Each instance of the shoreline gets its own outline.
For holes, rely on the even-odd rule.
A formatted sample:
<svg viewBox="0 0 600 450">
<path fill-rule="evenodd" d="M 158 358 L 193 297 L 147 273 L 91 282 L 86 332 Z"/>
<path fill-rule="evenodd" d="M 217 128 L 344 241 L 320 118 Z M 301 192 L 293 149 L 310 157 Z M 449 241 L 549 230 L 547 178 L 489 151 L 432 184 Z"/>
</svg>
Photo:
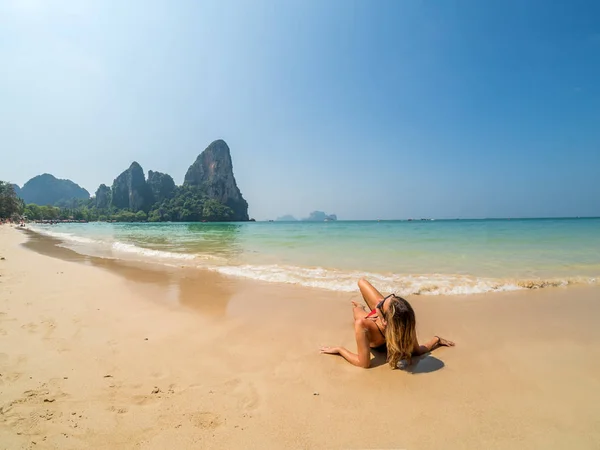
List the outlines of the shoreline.
<svg viewBox="0 0 600 450">
<path fill-rule="evenodd" d="M 411 371 L 391 370 L 379 354 L 372 370 L 359 369 L 334 356 L 318 354 L 319 345 L 343 345 L 354 350 L 350 301 L 361 299 L 358 289 L 352 293 L 237 279 L 206 271 L 160 267 L 82 256 L 41 235 L 28 241 L 11 227 L 0 228 L 0 300 L 0 440 L 9 448 L 198 448 L 456 448 L 596 448 L 600 443 L 596 417 L 600 417 L 600 331 L 596 325 L 600 310 L 600 287 L 588 286 L 467 295 L 408 297 L 416 312 L 420 339 L 440 334 L 457 342 L 455 349 L 441 348 L 419 359 Z"/>
<path fill-rule="evenodd" d="M 100 237 L 69 229 L 52 230 L 36 227 L 28 230 L 60 240 L 63 245 L 79 253 L 143 264 L 184 267 L 220 273 L 225 276 L 254 281 L 324 289 L 330 292 L 344 291 L 348 293 L 356 292 L 356 280 L 361 277 L 368 277 L 382 290 L 393 291 L 405 297 L 417 295 L 432 296 L 447 296 L 494 293 L 572 286 L 600 286 L 600 266 L 589 263 L 586 267 L 564 261 L 557 262 L 558 255 L 554 255 L 554 269 L 529 270 L 537 263 L 544 267 L 547 261 L 530 260 L 527 267 L 511 267 L 506 261 L 499 263 L 491 256 L 489 260 L 485 255 L 473 259 L 463 267 L 456 264 L 448 266 L 449 261 L 462 260 L 461 249 L 457 249 L 458 254 L 440 254 L 438 260 L 446 259 L 435 268 L 435 259 L 430 256 L 426 268 L 424 260 L 406 263 L 412 259 L 404 256 L 399 266 L 383 269 L 376 264 L 360 263 L 367 269 L 359 270 L 356 262 L 344 264 L 338 255 L 332 261 L 326 258 L 318 264 L 314 256 L 311 262 L 298 260 L 298 249 L 289 260 L 283 254 L 275 257 L 267 251 L 263 256 L 229 260 L 230 256 L 199 249 L 168 248 L 162 245 L 154 246 L 126 237 L 119 239 L 109 233 L 107 239 L 100 232 Z M 248 254 L 261 253 L 249 249 Z M 373 257 L 373 262 L 378 263 L 378 257 Z M 434 265 L 433 269 L 428 269 L 430 263 Z"/>
<path fill-rule="evenodd" d="M 222 286 L 229 285 L 233 291 L 248 290 L 255 290 L 260 287 L 267 290 L 304 290 L 306 297 L 341 297 L 364 303 L 357 287 L 352 292 L 344 291 L 336 291 L 326 288 L 300 285 L 289 283 L 264 281 L 259 279 L 251 279 L 241 276 L 224 274 L 202 267 L 179 265 L 166 265 L 158 261 L 148 260 L 144 261 L 123 259 L 80 253 L 73 249 L 62 245 L 66 242 L 59 237 L 48 235 L 26 228 L 17 229 L 27 237 L 22 246 L 37 253 L 62 260 L 89 264 L 112 272 L 125 278 L 164 287 L 175 285 L 186 279 L 185 284 L 204 283 L 207 279 L 209 284 Z M 513 290 L 458 294 L 438 294 L 430 296 L 421 294 L 412 294 L 405 297 L 412 302 L 417 298 L 429 299 L 436 298 L 451 301 L 455 299 L 462 301 L 467 299 L 484 300 L 490 296 L 500 295 L 509 296 L 550 289 L 568 290 L 595 289 L 600 293 L 600 285 L 586 282 L 563 284 L 553 284 L 547 283 L 537 284 L 535 279 L 530 286 Z M 192 300 L 182 294 L 179 304 L 194 304 Z"/>
</svg>

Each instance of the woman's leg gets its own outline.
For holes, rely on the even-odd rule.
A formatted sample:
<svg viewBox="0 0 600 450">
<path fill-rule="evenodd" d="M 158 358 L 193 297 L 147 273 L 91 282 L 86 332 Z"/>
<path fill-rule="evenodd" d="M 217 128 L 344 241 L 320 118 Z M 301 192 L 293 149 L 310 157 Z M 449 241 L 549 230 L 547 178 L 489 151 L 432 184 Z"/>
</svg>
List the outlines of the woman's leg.
<svg viewBox="0 0 600 450">
<path fill-rule="evenodd" d="M 371 310 L 375 308 L 378 302 L 384 298 L 382 294 L 364 278 L 361 278 L 358 282 L 358 286 L 364 299 L 368 306 Z"/>
</svg>

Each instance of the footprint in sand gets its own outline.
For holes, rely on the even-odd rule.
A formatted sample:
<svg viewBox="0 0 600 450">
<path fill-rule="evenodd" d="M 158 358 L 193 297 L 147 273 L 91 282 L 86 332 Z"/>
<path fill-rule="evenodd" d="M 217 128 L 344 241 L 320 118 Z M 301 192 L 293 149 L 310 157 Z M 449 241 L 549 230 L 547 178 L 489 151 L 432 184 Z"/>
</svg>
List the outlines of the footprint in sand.
<svg viewBox="0 0 600 450">
<path fill-rule="evenodd" d="M 22 402 L 25 402 L 30 400 L 35 399 L 41 396 L 49 396 L 49 390 L 44 388 L 40 389 L 38 389 L 28 390 L 23 392 L 23 397 L 21 398 Z"/>
<path fill-rule="evenodd" d="M 246 411 L 251 410 L 256 410 L 260 402 L 260 397 L 257 390 L 252 382 L 248 381 L 243 381 L 238 378 L 234 378 L 225 382 L 225 385 L 230 394 L 238 399 L 238 403 L 239 407 Z"/>
<path fill-rule="evenodd" d="M 157 393 L 154 389 L 151 394 L 145 395 L 137 395 L 132 398 L 134 404 L 141 406 L 145 406 L 162 401 L 165 397 L 165 392 L 159 390 Z"/>
<path fill-rule="evenodd" d="M 149 404 L 154 403 L 158 398 L 153 396 L 143 395 L 135 395 L 137 396 L 133 396 L 132 401 L 135 405 L 141 406 L 145 406 Z"/>
<path fill-rule="evenodd" d="M 224 383 L 226 387 L 231 388 L 229 389 L 236 388 L 241 382 L 242 381 L 238 378 L 233 378 L 228 380 Z"/>
<path fill-rule="evenodd" d="M 35 323 L 31 322 L 21 326 L 22 329 L 26 330 L 30 333 L 34 333 L 37 331 L 38 325 Z"/>
<path fill-rule="evenodd" d="M 14 382 L 18 380 L 22 377 L 23 373 L 14 372 L 12 373 L 0 374 L 0 385 L 2 385 L 5 383 L 10 383 Z"/>
<path fill-rule="evenodd" d="M 170 384 L 168 388 L 156 386 L 151 389 L 149 395 L 137 395 L 132 398 L 133 402 L 138 405 L 142 406 L 154 403 L 170 398 L 175 392 L 175 384 Z"/>
<path fill-rule="evenodd" d="M 8 414 L 4 413 L 2 419 L 5 424 L 15 432 L 22 435 L 33 435 L 43 433 L 47 423 L 61 418 L 63 414 L 61 412 L 41 409 L 36 407 L 33 411 L 30 406 L 27 410 L 18 411 Z"/>
<path fill-rule="evenodd" d="M 222 421 L 218 415 L 210 412 L 194 412 L 194 413 L 185 414 L 192 424 L 194 426 L 198 428 L 209 429 L 215 429 L 221 425 Z"/>
<path fill-rule="evenodd" d="M 56 322 L 52 319 L 46 319 L 41 322 L 42 325 L 44 329 L 44 339 L 49 339 L 56 327 Z"/>
<path fill-rule="evenodd" d="M 39 420 L 49 420 L 56 416 L 62 415 L 62 413 L 53 411 L 53 406 L 60 402 L 60 400 L 69 396 L 61 392 L 52 392 L 43 384 L 39 389 L 35 389 L 24 391 L 22 395 L 14 400 L 0 407 L 0 422 L 5 422 L 12 426 L 18 426 L 23 429 L 28 429 L 35 428 Z"/>
<path fill-rule="evenodd" d="M 0 312 L 0 322 L 13 322 L 17 320 L 16 318 L 10 318 L 8 317 L 8 313 L 1 311 Z"/>
<path fill-rule="evenodd" d="M 128 408 L 124 407 L 117 408 L 116 406 L 110 406 L 110 407 L 106 409 L 111 412 L 114 412 L 118 414 L 124 414 L 128 412 Z"/>
<path fill-rule="evenodd" d="M 24 391 L 22 395 L 14 400 L 4 405 L 0 409 L 0 415 L 7 417 L 11 417 L 7 413 L 20 406 L 25 404 L 34 403 L 42 403 L 42 398 L 49 398 L 49 389 L 39 389 L 35 390 L 30 390 Z M 12 416 L 16 415 L 14 413 L 13 412 Z M 16 414 L 18 417 L 18 413 Z"/>
<path fill-rule="evenodd" d="M 154 382 L 158 382 L 160 380 L 164 380 L 164 379 L 169 377 L 170 373 L 166 371 L 157 370 L 159 371 L 154 371 L 150 373 L 151 377 L 152 377 L 158 380 Z"/>
</svg>

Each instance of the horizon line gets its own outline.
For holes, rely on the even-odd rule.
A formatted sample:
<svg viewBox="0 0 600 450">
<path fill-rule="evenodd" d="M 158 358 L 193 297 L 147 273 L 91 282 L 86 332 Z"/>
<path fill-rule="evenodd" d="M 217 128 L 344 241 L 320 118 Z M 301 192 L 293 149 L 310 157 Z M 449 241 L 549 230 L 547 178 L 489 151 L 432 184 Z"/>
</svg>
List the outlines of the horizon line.
<svg viewBox="0 0 600 450">
<path fill-rule="evenodd" d="M 600 216 L 553 216 L 531 217 L 514 217 L 487 217 L 483 218 L 469 217 L 445 218 L 423 218 L 415 219 L 411 218 L 405 219 L 345 219 L 329 220 L 329 221 L 297 219 L 298 220 L 283 220 L 271 219 L 255 220 L 258 222 L 286 222 L 290 223 L 297 222 L 348 222 L 352 221 L 375 222 L 407 221 L 421 222 L 436 221 L 474 220 L 530 220 L 553 219 L 600 219 Z"/>
</svg>

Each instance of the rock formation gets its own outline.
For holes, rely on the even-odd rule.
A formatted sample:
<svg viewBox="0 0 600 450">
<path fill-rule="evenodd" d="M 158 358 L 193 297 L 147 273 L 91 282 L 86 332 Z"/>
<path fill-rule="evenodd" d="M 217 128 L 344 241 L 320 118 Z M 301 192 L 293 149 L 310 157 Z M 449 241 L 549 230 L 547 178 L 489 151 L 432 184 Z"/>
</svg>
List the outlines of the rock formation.
<svg viewBox="0 0 600 450">
<path fill-rule="evenodd" d="M 127 208 L 134 212 L 141 210 L 147 212 L 152 204 L 151 192 L 146 182 L 143 169 L 137 162 L 133 162 L 129 168 L 118 176 L 114 181 L 112 187 L 112 197 L 111 202 L 112 206 L 120 209 Z"/>
<path fill-rule="evenodd" d="M 172 198 L 175 193 L 176 186 L 172 177 L 167 174 L 150 170 L 148 173 L 147 183 L 152 194 L 154 202 L 162 202 L 163 200 Z"/>
<path fill-rule="evenodd" d="M 96 208 L 101 209 L 105 209 L 109 207 L 111 203 L 111 188 L 105 185 L 106 184 L 101 184 L 96 191 L 95 196 Z"/>
<path fill-rule="evenodd" d="M 195 162 L 189 167 L 184 179 L 184 185 L 197 187 L 203 190 L 208 197 L 216 200 L 232 209 L 233 213 L 232 220 L 239 221 L 249 221 L 248 204 L 243 198 L 234 178 L 230 149 L 223 140 L 216 140 L 209 145 L 197 158 Z"/>
<path fill-rule="evenodd" d="M 248 205 L 242 196 L 234 177 L 230 151 L 225 141 L 217 140 L 209 145 L 189 168 L 183 186 L 176 186 L 172 177 L 165 173 L 149 171 L 147 181 L 142 167 L 136 162 L 114 179 L 112 187 L 102 184 L 96 190 L 94 198 L 90 199 L 88 192 L 69 180 L 59 180 L 48 173 L 32 178 L 20 190 L 18 185 L 13 185 L 16 194 L 27 203 L 58 206 L 63 208 L 61 215 L 78 214 L 87 220 L 96 220 L 101 217 L 108 220 L 131 221 L 249 221 Z"/>
<path fill-rule="evenodd" d="M 40 205 L 54 205 L 58 203 L 74 199 L 89 199 L 89 192 L 70 180 L 66 179 L 58 179 L 52 175 L 47 173 L 37 176 L 29 180 L 20 190 L 18 194 L 26 203 L 34 203 Z"/>
</svg>

